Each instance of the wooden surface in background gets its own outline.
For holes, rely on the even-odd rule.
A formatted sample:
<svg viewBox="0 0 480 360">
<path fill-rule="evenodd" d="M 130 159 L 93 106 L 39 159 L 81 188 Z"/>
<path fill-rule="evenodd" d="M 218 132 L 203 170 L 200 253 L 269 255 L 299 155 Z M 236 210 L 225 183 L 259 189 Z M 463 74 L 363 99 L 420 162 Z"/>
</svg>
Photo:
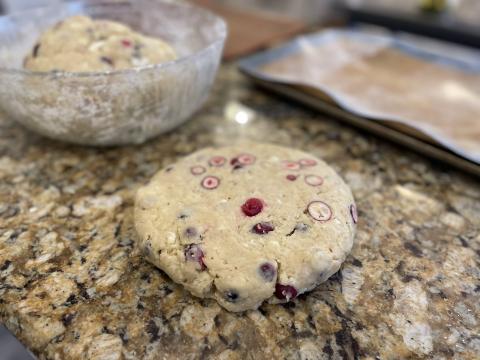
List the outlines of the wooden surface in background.
<svg viewBox="0 0 480 360">
<path fill-rule="evenodd" d="M 276 44 L 304 31 L 307 29 L 307 25 L 298 20 L 285 17 L 260 11 L 254 12 L 220 5 L 212 0 L 192 0 L 192 2 L 208 9 L 224 18 L 228 25 L 228 37 L 224 53 L 224 58 L 228 60 L 236 58 Z"/>
</svg>

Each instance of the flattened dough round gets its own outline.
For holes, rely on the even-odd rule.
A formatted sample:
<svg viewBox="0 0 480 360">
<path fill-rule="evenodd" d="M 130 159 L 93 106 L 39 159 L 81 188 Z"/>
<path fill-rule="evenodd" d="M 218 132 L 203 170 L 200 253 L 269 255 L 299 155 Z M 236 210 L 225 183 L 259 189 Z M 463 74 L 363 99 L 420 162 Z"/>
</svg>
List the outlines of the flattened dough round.
<svg viewBox="0 0 480 360">
<path fill-rule="evenodd" d="M 34 71 L 51 71 L 55 70 L 80 72 L 116 70 L 161 63 L 172 60 L 176 58 L 175 52 L 169 44 L 160 39 L 146 36 L 134 31 L 127 26 L 117 22 L 106 20 L 94 20 L 85 16 L 78 15 L 67 18 L 42 34 L 38 42 L 34 47 L 29 55 L 25 58 L 24 67 Z"/>
<path fill-rule="evenodd" d="M 196 296 L 216 299 L 219 304 L 230 311 L 241 311 L 258 308 L 263 301 L 278 302 L 287 301 L 313 288 L 337 271 L 352 247 L 357 219 L 355 204 L 350 189 L 330 166 L 314 156 L 297 150 L 267 144 L 250 144 L 220 148 L 205 148 L 164 169 L 155 175 L 149 184 L 138 191 L 135 206 L 135 223 L 139 238 L 139 243 L 147 259 Z"/>
</svg>

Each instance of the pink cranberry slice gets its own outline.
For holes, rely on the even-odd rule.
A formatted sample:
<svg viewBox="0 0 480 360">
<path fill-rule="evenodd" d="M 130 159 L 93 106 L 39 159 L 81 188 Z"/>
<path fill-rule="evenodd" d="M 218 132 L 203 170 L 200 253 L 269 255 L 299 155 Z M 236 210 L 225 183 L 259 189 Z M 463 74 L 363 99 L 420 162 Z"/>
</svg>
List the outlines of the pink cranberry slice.
<svg viewBox="0 0 480 360">
<path fill-rule="evenodd" d="M 299 170 L 301 167 L 299 163 L 292 161 L 283 161 L 283 166 L 285 169 L 292 170 Z"/>
<path fill-rule="evenodd" d="M 222 156 L 214 156 L 209 159 L 209 163 L 211 166 L 220 167 L 224 165 L 226 161 L 226 158 Z"/>
<path fill-rule="evenodd" d="M 125 47 L 130 47 L 132 46 L 132 42 L 130 40 L 126 39 L 122 39 L 121 42 L 121 44 Z"/>
<path fill-rule="evenodd" d="M 274 230 L 274 228 L 270 223 L 262 222 L 263 223 L 259 223 L 255 224 L 252 228 L 252 231 L 257 234 L 263 235 L 268 233 L 269 232 Z"/>
<path fill-rule="evenodd" d="M 257 158 L 253 155 L 249 154 L 242 154 L 237 156 L 238 162 L 243 165 L 251 165 L 255 163 L 256 159 Z"/>
<path fill-rule="evenodd" d="M 308 167 L 317 165 L 317 161 L 310 159 L 305 158 L 298 161 L 301 166 L 305 166 Z"/>
<path fill-rule="evenodd" d="M 324 180 L 323 179 L 322 177 L 315 175 L 309 175 L 305 176 L 305 183 L 311 186 L 318 186 L 322 185 Z"/>
<path fill-rule="evenodd" d="M 200 246 L 196 244 L 191 244 L 186 246 L 184 252 L 186 261 L 192 261 L 198 263 L 200 272 L 201 271 L 203 271 L 207 268 L 204 262 L 204 254 Z"/>
<path fill-rule="evenodd" d="M 287 180 L 291 181 L 295 181 L 297 178 L 297 176 L 292 174 L 288 174 L 286 177 Z"/>
<path fill-rule="evenodd" d="M 285 300 L 289 301 L 293 299 L 297 296 L 297 291 L 294 286 L 289 285 L 285 285 L 279 284 L 277 283 L 275 287 L 275 295 L 278 299 Z"/>
<path fill-rule="evenodd" d="M 259 268 L 259 272 L 263 279 L 264 279 L 268 282 L 269 282 L 273 281 L 276 277 L 277 270 L 275 266 L 268 262 L 264 262 L 266 263 L 261 264 Z"/>
<path fill-rule="evenodd" d="M 307 210 L 308 214 L 316 221 L 325 222 L 331 219 L 332 215 L 332 211 L 330 207 L 325 203 L 321 201 L 313 201 L 308 205 Z"/>
<path fill-rule="evenodd" d="M 220 183 L 220 179 L 214 176 L 207 176 L 202 180 L 201 185 L 206 189 L 210 189 L 208 190 L 214 189 L 218 187 Z"/>
<path fill-rule="evenodd" d="M 196 175 L 200 175 L 204 173 L 205 173 L 206 170 L 205 167 L 198 165 L 194 166 L 193 166 L 190 168 L 191 174 Z"/>
<path fill-rule="evenodd" d="M 263 207 L 263 204 L 261 200 L 257 198 L 249 198 L 241 207 L 242 210 L 245 215 L 250 217 L 254 216 L 258 214 L 262 211 Z"/>
<path fill-rule="evenodd" d="M 350 212 L 352 219 L 352 220 L 354 224 L 357 224 L 358 220 L 358 215 L 357 210 L 355 204 L 351 204 L 350 207 Z"/>
</svg>

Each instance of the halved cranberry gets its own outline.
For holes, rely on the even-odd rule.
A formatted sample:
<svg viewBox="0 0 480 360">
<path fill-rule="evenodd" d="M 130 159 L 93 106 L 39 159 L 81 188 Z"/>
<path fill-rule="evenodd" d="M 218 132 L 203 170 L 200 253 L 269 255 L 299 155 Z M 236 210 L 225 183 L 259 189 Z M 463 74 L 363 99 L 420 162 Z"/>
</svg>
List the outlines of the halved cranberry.
<svg viewBox="0 0 480 360">
<path fill-rule="evenodd" d="M 223 166 L 226 161 L 226 158 L 222 156 L 214 156 L 209 159 L 209 164 L 212 166 L 219 167 Z"/>
<path fill-rule="evenodd" d="M 256 162 L 256 158 L 254 155 L 248 154 L 245 153 L 245 154 L 238 155 L 237 158 L 240 164 L 245 165 L 250 165 Z"/>
<path fill-rule="evenodd" d="M 288 301 L 294 299 L 297 295 L 297 291 L 294 286 L 288 285 L 277 284 L 275 286 L 275 296 L 279 299 L 286 300 Z"/>
<path fill-rule="evenodd" d="M 290 180 L 291 181 L 295 181 L 297 178 L 297 176 L 292 174 L 288 174 L 286 177 L 286 179 Z"/>
<path fill-rule="evenodd" d="M 250 154 L 241 154 L 231 159 L 230 162 L 231 165 L 234 166 L 234 169 L 237 169 L 247 165 L 251 165 L 256 162 L 256 157 Z"/>
<path fill-rule="evenodd" d="M 354 224 L 357 224 L 358 218 L 357 210 L 355 204 L 351 204 L 350 207 L 350 213 Z"/>
<path fill-rule="evenodd" d="M 190 170 L 193 175 L 199 175 L 205 173 L 206 170 L 205 167 L 198 165 L 190 167 Z"/>
<path fill-rule="evenodd" d="M 332 211 L 330 207 L 325 203 L 321 201 L 313 201 L 308 205 L 307 210 L 308 214 L 315 220 L 322 222 L 326 222 L 332 218 Z"/>
<path fill-rule="evenodd" d="M 274 280 L 276 276 L 277 271 L 275 266 L 268 262 L 264 262 L 266 263 L 261 264 L 259 268 L 259 272 L 262 277 L 268 282 L 270 282 Z"/>
<path fill-rule="evenodd" d="M 274 230 L 274 228 L 270 223 L 262 222 L 263 223 L 259 223 L 255 224 L 252 228 L 252 231 L 258 234 L 260 234 L 262 235 Z"/>
<path fill-rule="evenodd" d="M 241 207 L 242 210 L 244 214 L 250 217 L 254 216 L 258 214 L 262 211 L 263 207 L 263 204 L 261 200 L 257 198 L 249 198 Z"/>
<path fill-rule="evenodd" d="M 315 175 L 309 175 L 305 176 L 305 183 L 311 186 L 318 186 L 322 185 L 324 180 L 323 179 L 322 177 Z"/>
<path fill-rule="evenodd" d="M 218 187 L 220 182 L 220 179 L 214 176 L 207 176 L 202 180 L 201 185 L 206 189 L 210 189 L 208 190 L 214 189 Z"/>
<path fill-rule="evenodd" d="M 301 166 L 313 166 L 317 165 L 317 161 L 310 159 L 305 158 L 298 161 Z"/>
<path fill-rule="evenodd" d="M 184 250 L 185 258 L 188 261 L 193 261 L 197 263 L 200 271 L 204 271 L 206 268 L 206 266 L 204 262 L 204 254 L 202 250 L 199 245 L 195 244 L 191 244 L 186 246 Z"/>
<path fill-rule="evenodd" d="M 299 163 L 292 161 L 283 161 L 282 163 L 284 168 L 290 170 L 299 170 L 301 167 Z"/>
<path fill-rule="evenodd" d="M 130 47 L 132 46 L 132 42 L 130 40 L 126 39 L 122 39 L 121 42 L 121 44 L 125 47 Z"/>
</svg>

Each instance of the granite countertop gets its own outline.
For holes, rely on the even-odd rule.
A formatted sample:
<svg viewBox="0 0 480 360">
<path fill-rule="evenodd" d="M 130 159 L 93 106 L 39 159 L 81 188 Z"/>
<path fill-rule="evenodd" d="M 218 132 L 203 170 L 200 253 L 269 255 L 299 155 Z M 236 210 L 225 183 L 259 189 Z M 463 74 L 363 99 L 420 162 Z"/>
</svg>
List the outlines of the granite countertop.
<svg viewBox="0 0 480 360">
<path fill-rule="evenodd" d="M 0 319 L 39 359 L 322 359 L 339 358 L 394 359 L 417 358 L 448 359 L 478 359 L 480 355 L 480 186 L 478 180 L 428 160 L 407 150 L 255 89 L 237 73 L 232 65 L 223 66 L 211 100 L 189 123 L 142 146 L 101 149 L 71 146 L 43 139 L 4 119 L 0 124 Z M 264 305 L 257 311 L 236 314 L 225 311 L 213 301 L 196 299 L 170 281 L 166 275 L 143 260 L 135 248 L 136 237 L 132 217 L 134 192 L 160 168 L 197 149 L 213 144 L 224 144 L 243 139 L 266 141 L 297 147 L 322 157 L 336 168 L 351 187 L 358 205 L 360 218 L 354 248 L 340 271 L 315 290 L 286 305 Z"/>
</svg>

